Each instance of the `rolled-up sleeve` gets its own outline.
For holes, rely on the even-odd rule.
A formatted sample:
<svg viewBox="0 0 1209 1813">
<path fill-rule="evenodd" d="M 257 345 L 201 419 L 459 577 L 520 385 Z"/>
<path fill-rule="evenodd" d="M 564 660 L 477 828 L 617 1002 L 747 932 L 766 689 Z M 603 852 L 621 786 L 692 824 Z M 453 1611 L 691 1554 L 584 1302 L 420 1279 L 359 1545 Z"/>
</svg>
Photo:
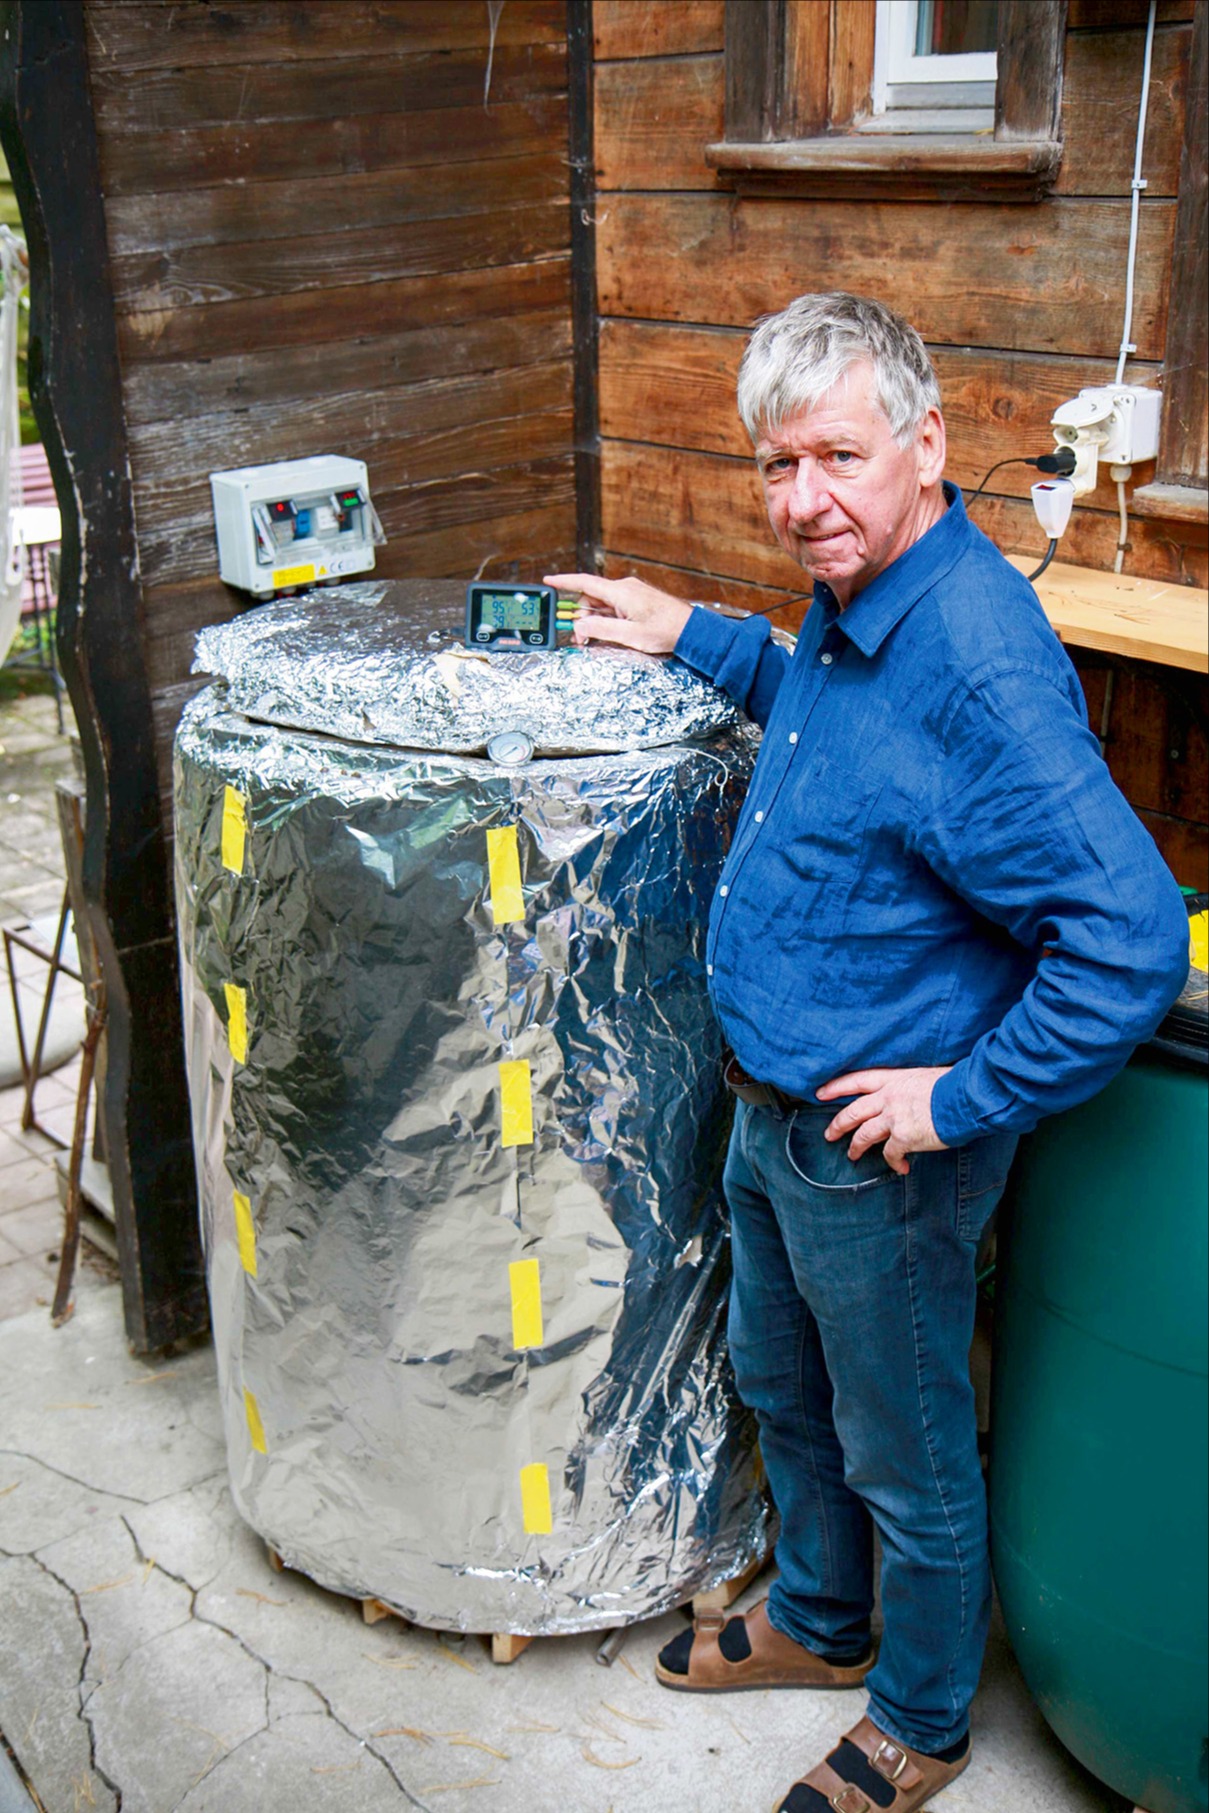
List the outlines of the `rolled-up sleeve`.
<svg viewBox="0 0 1209 1813">
<path fill-rule="evenodd" d="M 744 712 L 763 728 L 767 723 L 777 693 L 789 663 L 790 655 L 771 639 L 770 627 L 765 617 L 733 619 L 699 606 L 694 608 L 680 635 L 674 651 L 675 658 L 725 691 Z"/>
<path fill-rule="evenodd" d="M 956 893 L 1035 956 L 1035 972 L 1022 997 L 935 1086 L 932 1108 L 937 1135 L 950 1147 L 999 1129 L 1029 1131 L 1041 1118 L 1089 1099 L 1121 1069 L 1136 1045 L 1150 1036 L 1181 989 L 1188 971 L 1187 915 L 1182 896 L 1151 838 L 1111 779 L 1094 739 L 1071 698 L 1040 670 L 1016 669 L 983 676 L 957 699 L 944 727 L 928 812 L 918 834 L 918 853 Z"/>
</svg>

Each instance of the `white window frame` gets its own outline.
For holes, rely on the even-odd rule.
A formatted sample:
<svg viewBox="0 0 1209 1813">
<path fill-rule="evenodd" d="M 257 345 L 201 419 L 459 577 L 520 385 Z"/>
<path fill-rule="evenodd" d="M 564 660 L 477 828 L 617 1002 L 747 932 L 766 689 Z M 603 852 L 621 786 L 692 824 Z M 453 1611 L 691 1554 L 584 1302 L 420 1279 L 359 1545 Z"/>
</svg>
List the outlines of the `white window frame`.
<svg viewBox="0 0 1209 1813">
<path fill-rule="evenodd" d="M 915 52 L 919 0 L 877 0 L 871 118 L 858 129 L 874 131 L 934 131 L 976 133 L 993 128 L 997 63 L 997 52 L 917 56 Z"/>
</svg>

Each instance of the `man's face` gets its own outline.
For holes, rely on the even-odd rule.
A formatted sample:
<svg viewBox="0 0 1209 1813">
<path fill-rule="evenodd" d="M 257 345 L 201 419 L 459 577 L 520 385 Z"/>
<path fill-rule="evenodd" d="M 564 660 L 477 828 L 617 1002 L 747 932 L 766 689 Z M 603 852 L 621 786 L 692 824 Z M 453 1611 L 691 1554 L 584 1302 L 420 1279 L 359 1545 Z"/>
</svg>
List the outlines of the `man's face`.
<svg viewBox="0 0 1209 1813">
<path fill-rule="evenodd" d="M 907 447 L 897 445 L 877 398 L 872 367 L 865 361 L 852 366 L 815 406 L 762 434 L 755 448 L 770 521 L 779 544 L 813 578 L 827 583 L 842 607 L 938 520 L 945 508 L 940 482 L 945 452 L 944 424 L 938 412 L 932 409 Z"/>
</svg>

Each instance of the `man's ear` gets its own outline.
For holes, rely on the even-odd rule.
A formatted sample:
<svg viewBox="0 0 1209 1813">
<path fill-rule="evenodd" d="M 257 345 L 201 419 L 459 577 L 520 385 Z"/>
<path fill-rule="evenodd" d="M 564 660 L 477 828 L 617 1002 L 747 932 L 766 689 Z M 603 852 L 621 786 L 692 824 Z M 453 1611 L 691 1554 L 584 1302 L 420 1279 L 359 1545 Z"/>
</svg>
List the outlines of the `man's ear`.
<svg viewBox="0 0 1209 1813">
<path fill-rule="evenodd" d="M 945 465 L 946 451 L 946 434 L 944 421 L 939 409 L 934 407 L 929 409 L 918 430 L 917 445 L 919 460 L 919 480 L 921 489 L 931 488 L 940 482 Z"/>
</svg>

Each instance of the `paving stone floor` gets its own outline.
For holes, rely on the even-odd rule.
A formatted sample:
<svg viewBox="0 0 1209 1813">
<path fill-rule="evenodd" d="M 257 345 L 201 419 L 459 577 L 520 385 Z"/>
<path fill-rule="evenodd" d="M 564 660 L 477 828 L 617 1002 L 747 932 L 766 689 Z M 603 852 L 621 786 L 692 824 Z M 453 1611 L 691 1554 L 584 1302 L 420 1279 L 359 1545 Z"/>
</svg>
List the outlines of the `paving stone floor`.
<svg viewBox="0 0 1209 1813">
<path fill-rule="evenodd" d="M 326 1593 L 301 1576 L 270 1572 L 261 1542 L 237 1515 L 228 1490 L 213 1349 L 201 1341 L 171 1355 L 136 1360 L 126 1346 L 114 1269 L 84 1246 L 73 1319 L 56 1331 L 48 1316 L 60 1224 L 50 1140 L 20 1130 L 20 1090 L 0 1091 L 0 1733 L 46 1813 L 384 1813 L 407 1808 L 452 1813 L 760 1813 L 860 1715 L 864 1695 L 759 1693 L 705 1700 L 663 1693 L 651 1674 L 658 1647 L 684 1625 L 678 1612 L 634 1630 L 611 1671 L 597 1666 L 593 1636 L 535 1643 L 511 1668 L 495 1668 L 478 1638 L 455 1640 L 388 1621 L 366 1627 L 358 1604 Z M 997 1622 L 975 1711 L 975 1760 L 940 1803 L 946 1813 L 1116 1813 L 1126 1805 L 1086 1775 L 1051 1736 L 1028 1696 Z M 62 888 L 52 784 L 72 763 L 48 698 L 0 708 L 0 919 L 54 911 Z M 39 1112 L 64 1132 L 75 1095 L 71 1068 L 54 1073 L 39 1093 Z M 24 1803 L 0 1743 L 0 1813 Z"/>
<path fill-rule="evenodd" d="M 72 776 L 75 765 L 68 736 L 58 732 L 53 696 L 35 691 L 14 698 L 7 688 L 0 696 L 0 923 L 11 926 L 36 919 L 51 938 L 63 896 L 64 870 L 54 791 L 56 782 Z M 44 1077 L 34 1097 L 38 1120 L 47 1133 L 21 1129 L 24 1095 L 20 1086 L 0 1087 L 0 1319 L 51 1301 L 61 1220 L 54 1164 L 59 1141 L 69 1140 L 74 1118 L 79 1061 L 77 1057 Z M 15 952 L 26 1038 L 36 1031 L 48 970 L 31 954 Z M 82 986 L 62 976 L 55 987 L 57 1046 L 66 1050 L 83 1031 Z M 7 973 L 0 977 L 0 1014 L 4 1019 L 4 1050 L 13 1052 L 12 1006 Z"/>
</svg>

